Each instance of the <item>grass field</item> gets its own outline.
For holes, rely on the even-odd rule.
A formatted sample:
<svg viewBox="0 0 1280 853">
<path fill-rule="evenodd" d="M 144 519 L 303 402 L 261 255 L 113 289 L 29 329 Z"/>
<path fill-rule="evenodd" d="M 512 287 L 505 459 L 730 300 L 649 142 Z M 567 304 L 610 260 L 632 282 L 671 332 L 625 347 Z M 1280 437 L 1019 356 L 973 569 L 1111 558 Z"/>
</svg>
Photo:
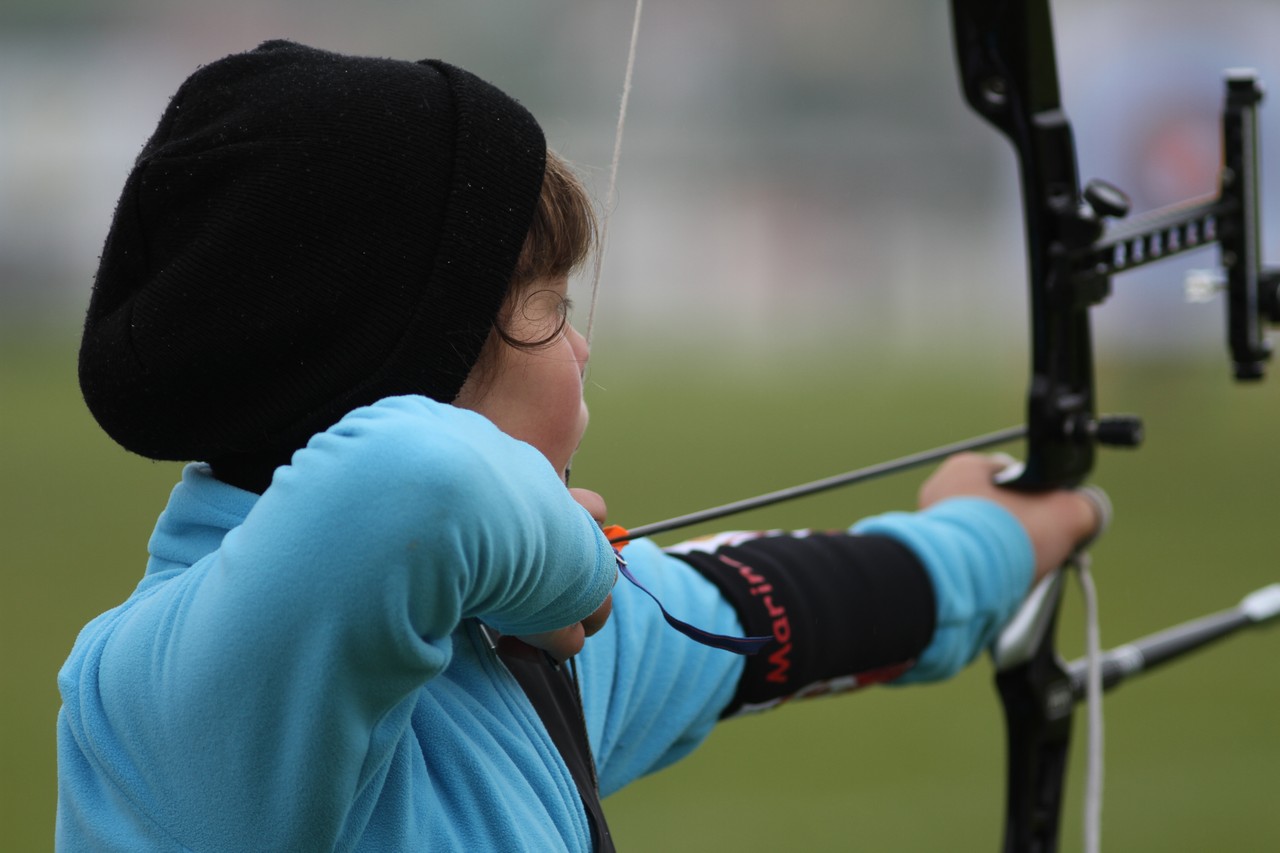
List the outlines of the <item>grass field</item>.
<svg viewBox="0 0 1280 853">
<path fill-rule="evenodd" d="M 993 851 L 998 848 L 1003 796 L 1002 722 L 985 660 L 947 685 L 820 700 L 724 725 L 696 756 L 605 803 L 620 847 L 631 850 Z M 922 355 L 885 376 L 867 352 L 820 353 L 746 371 L 706 354 L 668 354 L 659 361 L 597 347 L 592 431 L 575 465 L 575 483 L 604 492 L 619 523 L 635 525 L 1010 425 L 1019 421 L 1024 367 L 949 351 Z M 55 800 L 54 723 L 58 705 L 55 675 L 82 623 L 127 596 L 144 564 L 146 538 L 179 469 L 128 456 L 100 433 L 81 404 L 74 380 L 74 341 L 65 335 L 24 342 L 8 332 L 0 349 L 0 509 L 4 572 L 0 634 L 5 664 L 5 697 L 0 709 L 0 851 L 50 850 Z M 1274 384 L 1239 389 L 1228 382 L 1224 357 L 1213 352 L 1182 363 L 1117 361 L 1099 369 L 1103 406 L 1143 413 L 1149 442 L 1139 453 L 1106 453 L 1096 474 L 1117 505 L 1116 529 L 1094 550 L 1106 646 L 1227 606 L 1280 575 L 1274 542 L 1280 462 L 1274 439 L 1280 420 L 1280 391 Z M 1245 634 L 1109 696 L 1104 845 L 1129 851 L 1280 850 L 1280 710 L 1280 630 Z M 878 510 L 910 507 L 920 477 L 910 475 L 741 517 L 732 526 L 837 526 Z M 1064 850 L 1079 849 L 1080 750 L 1077 742 L 1065 819 Z M 1082 648 L 1081 609 L 1073 593 L 1064 611 L 1061 647 L 1072 656 Z"/>
</svg>

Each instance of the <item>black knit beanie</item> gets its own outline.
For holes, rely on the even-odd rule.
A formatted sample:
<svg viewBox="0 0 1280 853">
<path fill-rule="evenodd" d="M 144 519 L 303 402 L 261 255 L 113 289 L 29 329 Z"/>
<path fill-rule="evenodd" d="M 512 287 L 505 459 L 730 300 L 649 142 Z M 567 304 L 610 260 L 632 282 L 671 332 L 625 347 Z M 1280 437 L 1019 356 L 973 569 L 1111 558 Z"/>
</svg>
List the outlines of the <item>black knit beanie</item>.
<svg viewBox="0 0 1280 853">
<path fill-rule="evenodd" d="M 210 461 L 220 478 L 260 492 L 293 451 L 352 409 L 390 395 L 418 393 L 447 403 L 455 398 L 478 355 L 502 304 L 540 192 L 547 151 L 541 130 L 526 109 L 491 85 L 449 64 L 343 56 L 279 40 L 200 68 L 178 89 L 126 181 L 103 252 L 89 307 L 79 358 L 80 385 L 91 412 L 109 435 L 127 449 L 153 459 Z"/>
</svg>

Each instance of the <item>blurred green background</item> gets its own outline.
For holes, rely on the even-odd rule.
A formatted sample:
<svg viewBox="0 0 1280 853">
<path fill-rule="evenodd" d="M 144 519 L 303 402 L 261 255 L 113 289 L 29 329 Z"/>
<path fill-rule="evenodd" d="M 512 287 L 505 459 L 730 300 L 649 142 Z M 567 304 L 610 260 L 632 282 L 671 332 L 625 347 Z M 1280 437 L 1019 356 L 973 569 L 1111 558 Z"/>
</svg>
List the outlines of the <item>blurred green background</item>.
<svg viewBox="0 0 1280 853">
<path fill-rule="evenodd" d="M 1024 266 L 1016 171 L 1007 145 L 961 104 L 945 4 L 932 0 L 683 0 L 646 3 L 591 373 L 592 428 L 575 465 L 575 483 L 602 491 L 617 522 L 635 525 L 867 464 L 1020 422 L 1026 372 Z M 94 426 L 75 384 L 76 331 L 115 199 L 131 163 L 177 84 L 199 64 L 278 36 L 337 50 L 415 59 L 435 55 L 475 71 L 523 100 L 602 200 L 633 4 L 578 0 L 364 0 L 114 0 L 14 0 L 0 6 L 0 639 L 6 669 L 0 719 L 0 852 L 50 850 L 55 799 L 55 674 L 83 623 L 128 595 L 143 569 L 147 536 L 179 471 L 120 451 Z M 1003 725 L 986 661 L 946 685 L 813 701 L 724 725 L 696 756 L 605 803 L 622 850 L 992 851 L 998 847 L 1003 799 Z M 1096 315 L 1101 409 L 1145 414 L 1149 439 L 1141 451 L 1103 453 L 1096 478 L 1116 501 L 1117 526 L 1095 552 L 1107 646 L 1228 606 L 1280 576 L 1274 547 L 1280 394 L 1274 380 L 1243 388 L 1228 380 L 1220 305 L 1184 306 L 1176 293 L 1184 269 L 1217 264 L 1211 250 L 1116 279 L 1116 293 Z M 1280 5 L 1270 0 L 1074 0 L 1052 4 L 1064 102 L 1075 123 L 1082 177 L 1105 177 L 1130 193 L 1139 212 L 1215 190 L 1222 68 L 1251 64 L 1274 86 L 1280 79 Z M 1109 696 L 1104 844 L 1117 851 L 1280 850 L 1278 631 L 1250 632 Z M 885 509 L 911 507 L 922 472 L 739 517 L 732 526 L 834 527 Z M 1267 102 L 1260 113 L 1264 258 L 1280 263 L 1280 108 Z M 1065 850 L 1079 848 L 1081 755 L 1076 749 L 1064 822 Z M 1063 613 L 1061 647 L 1076 656 L 1082 647 L 1082 616 L 1074 591 Z"/>
<path fill-rule="evenodd" d="M 606 494 L 614 518 L 633 525 L 869 463 L 1018 422 L 1024 369 L 1018 362 L 944 350 L 923 351 L 890 370 L 876 367 L 877 352 L 838 344 L 760 361 L 745 371 L 704 350 L 614 348 L 601 341 L 592 373 L 592 429 L 575 465 L 575 482 Z M 610 799 L 605 805 L 623 850 L 995 850 L 998 844 L 1003 796 L 1002 720 L 985 659 L 949 684 L 905 690 L 881 689 L 804 703 L 724 724 L 696 756 Z M 178 468 L 134 458 L 108 442 L 82 407 L 74 381 L 74 336 L 62 331 L 47 335 L 9 334 L 1 346 L 0 517 L 4 519 L 3 639 L 6 697 L 0 712 L 3 778 L 0 850 L 50 850 L 55 793 L 54 721 L 58 704 L 54 676 L 82 623 L 128 595 L 145 561 L 145 542 Z M 1102 366 L 1103 405 L 1145 414 L 1150 438 L 1143 450 L 1105 453 L 1096 478 L 1116 501 L 1116 528 L 1094 551 L 1105 644 L 1109 646 L 1234 603 L 1245 593 L 1280 578 L 1273 542 L 1280 396 L 1274 386 L 1233 387 L 1217 352 L 1178 360 L 1123 360 Z M 1280 680 L 1275 667 L 1280 631 L 1250 632 L 1119 689 L 1108 697 L 1105 842 L 1110 850 L 1280 850 L 1275 759 L 1280 753 Z M 746 515 L 729 526 L 839 526 L 868 513 L 911 506 L 920 473 Z M 1077 747 L 1069 780 L 1063 849 L 1078 848 L 1082 757 Z M 1063 616 L 1060 645 L 1072 657 L 1082 648 L 1082 615 L 1073 591 Z"/>
</svg>

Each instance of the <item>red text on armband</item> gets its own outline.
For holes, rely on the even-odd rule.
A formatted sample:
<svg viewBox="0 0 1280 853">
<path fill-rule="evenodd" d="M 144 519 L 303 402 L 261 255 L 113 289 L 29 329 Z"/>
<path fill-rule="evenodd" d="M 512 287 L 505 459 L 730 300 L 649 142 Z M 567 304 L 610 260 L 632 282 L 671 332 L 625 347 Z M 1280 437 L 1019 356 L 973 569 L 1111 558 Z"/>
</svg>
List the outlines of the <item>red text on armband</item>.
<svg viewBox="0 0 1280 853">
<path fill-rule="evenodd" d="M 772 622 L 772 631 L 778 647 L 768 658 L 771 667 L 766 676 L 767 681 L 782 684 L 788 683 L 787 673 L 791 666 L 790 656 L 792 648 L 791 641 L 791 628 L 785 607 L 775 602 L 772 594 L 773 588 L 764 577 L 758 574 L 750 567 L 723 554 L 717 556 L 720 561 L 736 570 L 747 583 L 751 594 L 759 598 Z"/>
</svg>

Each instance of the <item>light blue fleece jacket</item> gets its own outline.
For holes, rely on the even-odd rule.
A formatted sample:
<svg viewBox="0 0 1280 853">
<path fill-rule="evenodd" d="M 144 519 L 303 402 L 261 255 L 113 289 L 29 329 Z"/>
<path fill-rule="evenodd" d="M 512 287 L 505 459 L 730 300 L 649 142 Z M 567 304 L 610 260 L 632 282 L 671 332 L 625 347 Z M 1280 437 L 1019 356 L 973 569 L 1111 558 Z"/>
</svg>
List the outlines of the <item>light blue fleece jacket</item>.
<svg viewBox="0 0 1280 853">
<path fill-rule="evenodd" d="M 481 636 L 476 619 L 510 635 L 546 630 L 582 619 L 600 604 L 614 581 L 613 551 L 537 450 L 503 435 L 483 417 L 421 398 L 403 396 L 355 411 L 299 452 L 261 497 L 213 480 L 206 466 L 188 465 L 153 533 L 146 575 L 127 601 L 85 626 L 60 674 L 58 846 L 59 851 L 589 850 L 589 828 L 573 780 L 526 697 Z M 734 693 L 743 662 L 735 656 L 695 644 L 667 627 L 653 603 L 625 583 L 616 588 L 613 617 L 578 658 L 584 709 L 604 795 L 685 755 L 705 738 Z M 918 552 L 938 590 L 939 631 L 911 677 L 944 678 L 978 653 L 1008 617 L 1030 581 L 1030 549 L 1020 528 L 1004 511 L 982 501 L 951 501 L 925 513 L 882 516 L 859 527 L 899 538 Z M 713 632 L 740 633 L 737 617 L 708 581 L 650 543 L 636 542 L 627 550 L 630 568 L 674 610 Z"/>
</svg>

